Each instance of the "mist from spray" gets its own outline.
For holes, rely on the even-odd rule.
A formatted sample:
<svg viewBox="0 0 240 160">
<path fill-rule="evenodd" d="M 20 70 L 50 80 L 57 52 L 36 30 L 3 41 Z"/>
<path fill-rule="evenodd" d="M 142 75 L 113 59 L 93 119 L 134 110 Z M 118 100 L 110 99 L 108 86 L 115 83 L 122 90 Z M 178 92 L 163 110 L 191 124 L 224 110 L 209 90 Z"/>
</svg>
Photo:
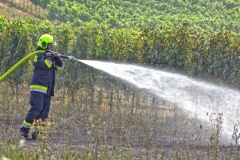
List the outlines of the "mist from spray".
<svg viewBox="0 0 240 160">
<path fill-rule="evenodd" d="M 136 65 L 118 64 L 109 62 L 105 62 L 86 60 L 78 60 L 85 64 L 95 68 L 103 71 L 113 76 L 117 77 L 126 81 L 133 84 L 139 88 L 147 89 L 149 91 L 165 100 L 176 103 L 179 108 L 186 110 L 192 113 L 192 114 L 196 114 L 198 119 L 202 120 L 209 121 L 209 117 L 205 114 L 218 113 L 223 113 L 223 132 L 231 138 L 233 131 L 233 123 L 238 121 L 238 112 L 239 114 L 238 106 L 240 101 L 239 92 L 226 88 L 194 80 L 185 76 L 180 75 L 161 71 L 137 66 Z"/>
</svg>

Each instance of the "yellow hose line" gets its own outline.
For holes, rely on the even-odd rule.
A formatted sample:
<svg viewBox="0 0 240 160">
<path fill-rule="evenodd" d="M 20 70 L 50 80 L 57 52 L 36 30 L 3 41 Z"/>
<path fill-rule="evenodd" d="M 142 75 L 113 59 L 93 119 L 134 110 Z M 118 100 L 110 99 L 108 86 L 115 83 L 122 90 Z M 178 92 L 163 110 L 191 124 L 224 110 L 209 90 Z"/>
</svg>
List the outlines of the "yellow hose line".
<svg viewBox="0 0 240 160">
<path fill-rule="evenodd" d="M 34 55 L 38 53 L 46 52 L 43 50 L 39 50 L 34 52 L 29 54 L 22 59 L 12 67 L 4 74 L 0 77 L 0 82 L 4 79 L 18 67 L 25 61 L 27 60 Z"/>
</svg>

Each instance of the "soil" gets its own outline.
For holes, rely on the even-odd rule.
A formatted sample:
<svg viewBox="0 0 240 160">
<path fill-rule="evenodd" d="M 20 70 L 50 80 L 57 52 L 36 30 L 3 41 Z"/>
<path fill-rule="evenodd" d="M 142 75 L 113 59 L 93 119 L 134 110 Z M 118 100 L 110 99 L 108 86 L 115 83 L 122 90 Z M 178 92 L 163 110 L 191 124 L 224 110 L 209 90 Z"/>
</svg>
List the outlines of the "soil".
<svg viewBox="0 0 240 160">
<path fill-rule="evenodd" d="M 221 145 L 217 147 L 209 146 L 194 145 L 193 143 L 186 144 L 186 142 L 182 141 L 172 142 L 172 135 L 166 134 L 162 134 L 160 135 L 156 135 L 151 141 L 151 148 L 147 147 L 146 143 L 143 143 L 145 137 L 139 137 L 139 142 L 133 142 L 130 148 L 126 145 L 126 141 L 123 141 L 117 144 L 117 151 L 127 154 L 131 152 L 131 160 L 146 159 L 152 160 L 157 159 L 161 159 L 161 154 L 165 153 L 164 154 L 164 160 L 171 160 L 176 159 L 176 154 L 178 154 L 179 159 L 190 159 L 186 157 L 189 154 L 192 160 L 205 160 L 214 159 L 216 152 L 218 155 L 218 160 L 227 158 L 234 160 L 238 160 L 240 156 L 240 151 L 238 147 L 234 147 Z M 98 147 L 99 154 L 103 155 L 107 146 L 110 156 L 114 149 L 114 143 L 111 136 L 107 137 L 107 144 L 96 147 L 96 143 L 94 139 L 85 131 L 80 129 L 76 130 L 68 129 L 70 130 L 58 131 L 60 130 L 55 131 L 48 136 L 46 142 L 48 143 L 42 143 L 45 142 L 40 140 L 36 141 L 26 141 L 22 147 L 25 150 L 34 150 L 40 146 L 46 145 L 44 150 L 53 152 L 56 157 L 61 153 L 66 152 L 66 147 L 72 151 L 80 152 L 85 153 L 86 148 L 90 150 L 94 150 Z M 18 134 L 19 126 L 11 123 L 12 124 L 5 125 L 14 130 L 17 136 Z M 2 138 L 7 140 L 9 133 L 7 132 L 2 135 Z M 20 141 L 20 137 L 16 141 Z M 158 153 L 156 158 L 156 152 Z"/>
</svg>

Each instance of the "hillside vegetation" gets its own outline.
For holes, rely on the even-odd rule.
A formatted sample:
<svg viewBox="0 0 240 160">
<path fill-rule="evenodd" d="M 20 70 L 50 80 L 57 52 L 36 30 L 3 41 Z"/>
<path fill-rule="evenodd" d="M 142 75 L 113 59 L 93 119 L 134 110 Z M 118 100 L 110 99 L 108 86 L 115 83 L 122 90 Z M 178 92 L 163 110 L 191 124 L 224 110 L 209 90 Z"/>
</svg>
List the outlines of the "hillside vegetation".
<svg viewBox="0 0 240 160">
<path fill-rule="evenodd" d="M 7 22 L 5 18 L 1 18 L 0 25 L 1 37 L 0 56 L 2 60 L 0 72 L 3 73 L 19 60 L 17 57 L 22 57 L 34 50 L 35 44 L 38 38 L 41 34 L 48 33 L 55 35 L 59 45 L 57 49 L 63 53 L 67 53 L 82 59 L 97 59 L 117 61 L 152 65 L 171 70 L 176 70 L 189 75 L 204 78 L 212 77 L 216 81 L 238 87 L 239 67 L 239 35 L 230 29 L 231 25 L 223 28 L 217 26 L 215 30 L 222 29 L 217 32 L 211 32 L 216 24 L 221 22 L 222 27 L 229 21 L 239 16 L 239 1 L 210 1 L 206 0 L 196 1 L 172 1 L 170 3 L 151 0 L 147 1 L 119 1 L 115 0 L 109 1 L 105 0 L 99 1 L 68 1 L 64 0 L 56 1 L 35 1 L 31 0 L 34 5 L 40 5 L 48 10 L 47 17 L 52 20 L 40 21 L 36 19 L 30 19 L 11 21 Z M 166 13 L 170 17 L 181 15 L 186 17 L 186 21 L 190 21 L 189 23 L 184 23 L 184 18 L 179 18 L 173 21 L 163 20 L 158 23 L 159 19 L 166 17 L 160 12 Z M 141 24 L 132 19 L 134 16 L 144 20 L 149 19 L 152 23 L 143 22 Z M 211 31 L 207 32 L 198 32 L 201 26 L 212 27 Z M 222 17 L 221 21 L 214 21 L 210 26 L 209 19 L 214 17 Z M 117 24 L 122 21 L 123 26 L 113 25 L 112 18 L 116 19 Z M 56 26 L 51 23 L 55 20 L 66 23 Z M 21 39 L 29 39 L 28 48 L 24 43 Z M 196 10 L 198 14 L 206 15 L 201 18 L 195 14 Z M 16 55 L 14 60 L 8 58 L 11 55 Z M 205 21 L 197 25 L 197 19 Z M 190 22 L 191 15 L 195 16 L 194 20 Z M 155 16 L 160 16 L 155 20 L 151 18 Z M 189 12 L 182 12 L 184 7 Z M 177 26 L 171 24 L 180 22 Z M 89 18 L 84 17 L 88 12 Z M 211 7 L 214 12 L 209 12 Z M 237 25 L 234 27 L 237 31 Z M 71 76 L 71 73 L 65 73 Z M 231 18 L 223 18 L 227 16 Z M 87 26 L 85 28 L 80 26 Z M 208 13 L 206 9 L 209 9 Z"/>
<path fill-rule="evenodd" d="M 221 30 L 225 26 L 238 32 L 239 32 L 240 20 L 240 1 L 236 0 L 159 0 L 93 0 L 51 0 L 46 1 L 30 0 L 34 3 L 48 9 L 47 17 L 51 20 L 58 20 L 62 22 L 70 22 L 77 26 L 101 25 L 107 28 L 138 28 L 147 25 L 154 27 L 161 27 L 178 26 L 186 22 L 191 23 L 191 27 L 198 30 L 217 31 Z"/>
</svg>

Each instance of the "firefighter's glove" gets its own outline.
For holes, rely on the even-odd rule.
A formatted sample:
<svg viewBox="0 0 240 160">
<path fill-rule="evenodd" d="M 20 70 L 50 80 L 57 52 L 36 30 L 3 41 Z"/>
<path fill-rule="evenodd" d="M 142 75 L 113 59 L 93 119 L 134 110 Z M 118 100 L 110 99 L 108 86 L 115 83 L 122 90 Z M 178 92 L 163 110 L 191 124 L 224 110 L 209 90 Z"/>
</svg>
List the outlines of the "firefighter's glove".
<svg viewBox="0 0 240 160">
<path fill-rule="evenodd" d="M 68 60 L 72 61 L 72 60 L 76 59 L 72 56 L 68 56 Z"/>
</svg>

